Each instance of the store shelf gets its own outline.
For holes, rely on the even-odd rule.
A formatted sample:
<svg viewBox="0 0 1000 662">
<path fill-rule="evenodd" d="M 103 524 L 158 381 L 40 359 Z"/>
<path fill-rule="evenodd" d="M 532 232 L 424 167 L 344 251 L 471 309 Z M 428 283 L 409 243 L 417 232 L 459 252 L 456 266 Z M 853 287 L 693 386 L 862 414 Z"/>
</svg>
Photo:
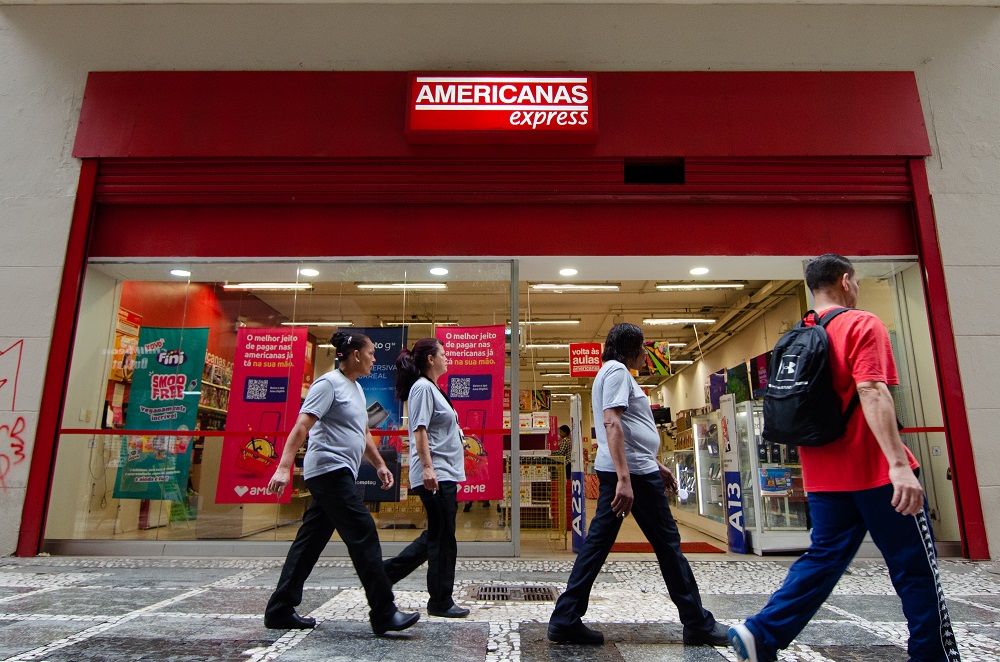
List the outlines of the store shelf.
<svg viewBox="0 0 1000 662">
<path fill-rule="evenodd" d="M 204 412 L 216 414 L 221 415 L 227 415 L 227 410 L 211 407 L 204 405 L 198 405 L 198 410 Z"/>
<path fill-rule="evenodd" d="M 231 391 L 230 387 L 224 386 L 219 384 L 215 384 L 211 382 L 205 380 L 201 380 L 201 383 L 207 385 L 220 389 L 227 391 Z"/>
</svg>

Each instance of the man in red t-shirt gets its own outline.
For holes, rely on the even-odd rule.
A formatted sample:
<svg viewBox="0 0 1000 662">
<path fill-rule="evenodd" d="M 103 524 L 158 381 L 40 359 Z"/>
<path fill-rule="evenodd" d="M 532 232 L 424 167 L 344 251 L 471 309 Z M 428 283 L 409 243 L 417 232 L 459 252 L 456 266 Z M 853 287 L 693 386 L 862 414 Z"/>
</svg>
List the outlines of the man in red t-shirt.
<svg viewBox="0 0 1000 662">
<path fill-rule="evenodd" d="M 799 448 L 813 528 L 810 549 L 790 568 L 784 583 L 757 615 L 729 629 L 729 639 L 741 662 L 774 662 L 778 650 L 786 648 L 815 614 L 836 585 L 868 532 L 883 555 L 909 627 L 908 654 L 913 662 L 958 662 L 959 655 L 941 585 L 923 491 L 916 475 L 918 463 L 902 441 L 897 428 L 894 403 L 887 386 L 899 384 L 887 329 L 874 314 L 852 309 L 835 317 L 826 327 L 833 384 L 845 407 L 856 391 L 861 402 L 847 422 L 845 435 L 824 446 Z M 855 308 L 860 284 L 852 263 L 841 255 L 827 254 L 810 261 L 806 267 L 806 283 L 813 295 L 818 316 L 836 307 Z"/>
</svg>

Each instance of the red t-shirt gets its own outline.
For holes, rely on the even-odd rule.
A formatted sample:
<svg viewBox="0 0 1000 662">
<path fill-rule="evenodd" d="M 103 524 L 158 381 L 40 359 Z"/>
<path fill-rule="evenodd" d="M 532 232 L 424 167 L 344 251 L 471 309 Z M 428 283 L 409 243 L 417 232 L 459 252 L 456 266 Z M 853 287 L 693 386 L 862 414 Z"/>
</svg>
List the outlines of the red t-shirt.
<svg viewBox="0 0 1000 662">
<path fill-rule="evenodd" d="M 820 447 L 798 447 L 803 469 L 804 487 L 807 492 L 865 490 L 890 483 L 887 461 L 865 418 L 862 408 L 859 404 L 848 422 L 845 436 Z M 830 342 L 830 362 L 835 390 L 840 397 L 844 408 L 856 392 L 858 383 L 872 381 L 895 385 L 899 383 L 888 333 L 884 325 L 874 314 L 859 310 L 850 310 L 837 316 L 826 327 Z M 920 466 L 907 448 L 906 452 L 912 469 Z M 831 307 L 817 312 L 821 315 Z"/>
</svg>

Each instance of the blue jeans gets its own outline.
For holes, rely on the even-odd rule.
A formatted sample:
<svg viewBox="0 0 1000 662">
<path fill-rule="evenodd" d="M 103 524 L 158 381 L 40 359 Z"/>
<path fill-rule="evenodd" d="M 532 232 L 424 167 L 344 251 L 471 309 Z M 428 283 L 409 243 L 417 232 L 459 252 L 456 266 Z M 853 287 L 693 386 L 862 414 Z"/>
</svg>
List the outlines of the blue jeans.
<svg viewBox="0 0 1000 662">
<path fill-rule="evenodd" d="M 642 475 L 631 474 L 634 501 L 631 513 L 654 550 L 669 594 L 686 629 L 709 632 L 716 625 L 713 615 L 703 607 L 695 578 L 689 564 L 681 552 L 679 532 L 664 494 L 665 487 L 659 472 Z M 559 598 L 549 621 L 550 625 L 566 628 L 578 624 L 588 609 L 591 589 L 618 535 L 623 519 L 616 516 L 611 507 L 617 484 L 617 475 L 613 472 L 599 472 L 600 489 L 596 511 L 587 536 L 573 566 L 566 590 Z"/>
<path fill-rule="evenodd" d="M 958 662 L 959 656 L 939 578 L 934 544 L 925 510 L 914 516 L 902 516 L 891 507 L 892 485 L 852 492 L 813 492 L 808 497 L 813 528 L 810 549 L 792 565 L 784 582 L 760 613 L 748 620 L 745 625 L 755 636 L 759 659 L 763 662 L 775 661 L 777 651 L 787 647 L 820 608 L 854 557 L 868 531 L 885 559 L 893 585 L 900 598 L 910 633 L 907 653 L 913 662 Z"/>
</svg>

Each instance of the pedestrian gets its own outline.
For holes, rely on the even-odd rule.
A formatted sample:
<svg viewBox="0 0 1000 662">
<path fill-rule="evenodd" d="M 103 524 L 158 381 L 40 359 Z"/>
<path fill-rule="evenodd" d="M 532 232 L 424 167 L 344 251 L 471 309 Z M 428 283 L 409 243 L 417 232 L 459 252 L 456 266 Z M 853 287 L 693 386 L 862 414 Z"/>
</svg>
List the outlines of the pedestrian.
<svg viewBox="0 0 1000 662">
<path fill-rule="evenodd" d="M 558 445 L 557 450 L 553 455 L 563 456 L 566 466 L 566 477 L 569 477 L 572 460 L 572 443 L 571 430 L 569 426 L 564 424 L 558 428 Z"/>
<path fill-rule="evenodd" d="M 385 562 L 386 571 L 393 585 L 427 561 L 428 614 L 448 618 L 464 618 L 471 610 L 457 606 L 453 598 L 457 558 L 456 524 L 458 485 L 466 480 L 464 468 L 463 435 L 458 423 L 458 416 L 448 397 L 436 383 L 448 370 L 448 360 L 442 343 L 434 338 L 425 338 L 415 342 L 412 351 L 403 348 L 396 362 L 396 397 L 408 403 L 408 418 L 410 453 L 409 477 L 411 490 L 419 496 L 427 514 L 427 529 L 396 556 Z"/>
<path fill-rule="evenodd" d="M 313 499 L 286 557 L 277 586 L 265 609 L 265 627 L 279 629 L 307 629 L 315 626 L 315 619 L 298 615 L 294 609 L 301 603 L 304 583 L 334 532 L 338 531 L 347 548 L 367 596 L 371 627 L 376 634 L 404 630 L 418 621 L 419 613 L 401 613 L 395 605 L 391 585 L 383 564 L 381 547 L 374 521 L 357 490 L 355 482 L 363 454 L 375 466 L 384 490 L 393 487 L 393 477 L 377 450 L 369 430 L 365 395 L 357 379 L 370 373 L 375 361 L 374 346 L 368 336 L 337 331 L 331 341 L 336 349 L 338 366 L 315 381 L 310 387 L 295 424 L 284 446 L 279 464 L 267 487 L 269 493 L 280 495 L 290 482 L 293 461 L 299 449 L 309 436 L 302 474 Z"/>
<path fill-rule="evenodd" d="M 885 560 L 909 627 L 908 655 L 913 662 L 958 662 L 959 656 L 939 578 L 935 550 L 923 490 L 915 473 L 919 465 L 899 436 L 893 399 L 886 385 L 899 384 L 889 335 L 884 324 L 874 314 L 856 309 L 860 280 L 851 262 L 841 255 L 827 254 L 811 260 L 806 267 L 806 284 L 814 296 L 816 317 L 836 307 L 850 308 L 828 322 L 829 358 L 833 386 L 842 403 L 849 403 L 857 392 L 862 415 L 843 405 L 842 411 L 850 411 L 845 434 L 824 446 L 798 447 L 812 523 L 811 547 L 791 566 L 783 584 L 758 614 L 729 630 L 730 641 L 741 662 L 774 662 L 778 651 L 787 647 L 820 608 L 857 552 L 866 533 L 870 533 Z M 807 324 L 816 322 L 807 315 Z"/>
<path fill-rule="evenodd" d="M 688 562 L 681 552 L 680 534 L 668 506 L 665 489 L 676 490 L 677 484 L 672 472 L 656 460 L 660 442 L 648 399 L 630 373 L 646 364 L 643 331 L 635 325 L 624 323 L 611 328 L 602 355 L 604 363 L 592 385 L 592 406 L 598 440 L 595 468 L 600 484 L 597 508 L 587 536 L 573 566 L 566 590 L 558 600 L 549 621 L 547 633 L 549 640 L 558 643 L 603 644 L 603 634 L 584 625 L 582 618 L 587 611 L 591 589 L 615 541 L 625 517 L 632 514 L 655 551 L 668 592 L 678 610 L 683 626 L 683 642 L 690 645 L 727 645 L 726 630 L 702 604 L 696 581 Z"/>
</svg>

